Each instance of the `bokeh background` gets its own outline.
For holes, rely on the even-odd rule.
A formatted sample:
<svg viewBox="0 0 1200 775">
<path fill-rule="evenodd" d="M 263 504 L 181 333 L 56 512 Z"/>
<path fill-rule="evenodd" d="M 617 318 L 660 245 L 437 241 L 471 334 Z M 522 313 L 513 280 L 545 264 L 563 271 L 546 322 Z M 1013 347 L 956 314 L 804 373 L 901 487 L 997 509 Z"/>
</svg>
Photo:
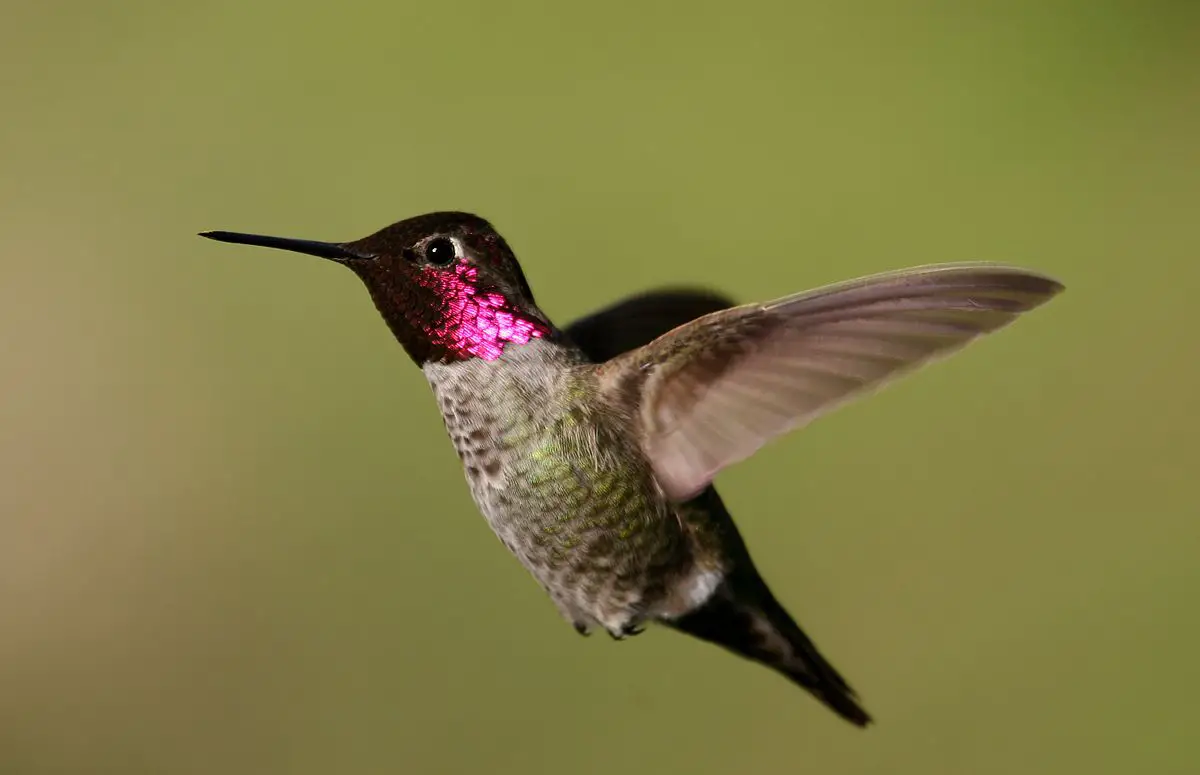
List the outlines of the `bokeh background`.
<svg viewBox="0 0 1200 775">
<path fill-rule="evenodd" d="M 786 773 L 1185 773 L 1199 767 L 1200 531 L 1196 293 L 1200 282 L 1200 10 L 1191 2 L 909 2 L 687 4 L 622 0 L 606 3 L 4 2 L 0 56 L 0 773 Z M 1069 292 L 999 335 L 768 448 L 719 482 L 769 582 L 863 696 L 879 725 L 860 733 L 770 672 L 664 630 L 620 644 L 577 636 L 476 514 L 428 390 L 349 273 L 315 259 L 204 242 L 196 231 L 221 228 L 327 239 L 354 239 L 402 217 L 447 207 L 490 217 L 515 246 L 547 311 L 564 321 L 645 287 L 688 281 L 754 300 L 908 264 L 970 259 L 1012 261 L 1061 277 Z"/>
</svg>

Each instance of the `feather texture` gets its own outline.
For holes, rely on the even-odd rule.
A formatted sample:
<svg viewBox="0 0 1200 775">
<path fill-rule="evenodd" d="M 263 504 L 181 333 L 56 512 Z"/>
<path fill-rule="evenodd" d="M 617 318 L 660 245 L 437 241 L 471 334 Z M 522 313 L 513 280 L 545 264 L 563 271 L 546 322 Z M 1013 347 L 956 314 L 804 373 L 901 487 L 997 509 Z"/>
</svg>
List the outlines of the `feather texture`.
<svg viewBox="0 0 1200 775">
<path fill-rule="evenodd" d="M 903 270 L 829 286 L 760 305 L 746 305 L 713 313 L 668 332 L 644 347 L 608 362 L 601 370 L 606 390 L 638 391 L 643 448 L 665 493 L 681 501 L 699 493 L 722 468 L 746 458 L 771 439 L 805 424 L 840 405 L 936 359 L 951 354 L 978 337 L 997 330 L 1060 292 L 1063 286 L 1054 280 L 1022 269 L 986 264 L 947 264 Z"/>
</svg>

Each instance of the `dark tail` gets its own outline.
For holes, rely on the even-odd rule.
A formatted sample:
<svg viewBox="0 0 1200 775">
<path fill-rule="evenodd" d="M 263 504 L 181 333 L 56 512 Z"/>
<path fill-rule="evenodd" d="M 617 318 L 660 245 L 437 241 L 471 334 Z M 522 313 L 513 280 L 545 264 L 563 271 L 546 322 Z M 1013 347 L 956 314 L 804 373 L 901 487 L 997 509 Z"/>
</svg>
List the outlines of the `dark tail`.
<svg viewBox="0 0 1200 775">
<path fill-rule="evenodd" d="M 754 578 L 751 585 L 756 588 L 742 595 L 727 580 L 703 606 L 684 616 L 664 623 L 674 628 L 723 647 L 732 652 L 775 669 L 811 693 L 846 720 L 863 728 L 873 720 L 860 705 L 854 692 L 844 679 L 822 656 L 811 641 L 776 600 L 760 579 Z"/>
</svg>

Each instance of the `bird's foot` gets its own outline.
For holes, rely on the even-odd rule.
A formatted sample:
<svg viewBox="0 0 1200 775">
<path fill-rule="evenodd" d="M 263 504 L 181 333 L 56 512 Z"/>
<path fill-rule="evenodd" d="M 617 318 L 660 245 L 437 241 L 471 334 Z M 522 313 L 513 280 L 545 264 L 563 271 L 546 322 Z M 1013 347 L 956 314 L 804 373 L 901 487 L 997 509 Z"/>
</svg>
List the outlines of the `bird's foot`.
<svg viewBox="0 0 1200 775">
<path fill-rule="evenodd" d="M 612 640 L 621 641 L 628 637 L 641 634 L 646 629 L 642 625 L 634 623 L 623 625 L 618 631 L 607 630 Z"/>
</svg>

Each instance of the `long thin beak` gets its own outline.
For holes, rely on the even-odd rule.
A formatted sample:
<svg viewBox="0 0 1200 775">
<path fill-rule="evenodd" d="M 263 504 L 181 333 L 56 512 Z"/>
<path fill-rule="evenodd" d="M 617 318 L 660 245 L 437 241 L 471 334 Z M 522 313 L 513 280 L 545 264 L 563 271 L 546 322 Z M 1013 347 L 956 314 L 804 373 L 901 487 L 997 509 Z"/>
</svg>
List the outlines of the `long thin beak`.
<svg viewBox="0 0 1200 775">
<path fill-rule="evenodd" d="M 286 250 L 338 261 L 369 259 L 373 256 L 357 252 L 340 243 L 335 243 L 221 231 L 200 232 L 199 236 L 218 241 Z"/>
</svg>

